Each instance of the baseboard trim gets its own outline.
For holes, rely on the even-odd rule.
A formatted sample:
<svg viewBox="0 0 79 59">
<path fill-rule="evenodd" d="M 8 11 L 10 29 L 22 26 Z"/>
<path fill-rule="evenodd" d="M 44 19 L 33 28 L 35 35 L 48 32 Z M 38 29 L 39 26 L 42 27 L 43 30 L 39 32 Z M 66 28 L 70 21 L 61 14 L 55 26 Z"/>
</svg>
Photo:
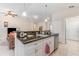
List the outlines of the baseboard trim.
<svg viewBox="0 0 79 59">
<path fill-rule="evenodd" d="M 79 42 L 79 40 L 67 39 L 67 40 Z"/>
</svg>

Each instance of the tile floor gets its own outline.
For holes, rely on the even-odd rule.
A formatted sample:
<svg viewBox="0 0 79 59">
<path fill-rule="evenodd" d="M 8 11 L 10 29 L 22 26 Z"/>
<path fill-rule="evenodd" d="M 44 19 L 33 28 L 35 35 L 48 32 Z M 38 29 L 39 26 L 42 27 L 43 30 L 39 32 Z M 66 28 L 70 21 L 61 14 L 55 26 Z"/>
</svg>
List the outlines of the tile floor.
<svg viewBox="0 0 79 59">
<path fill-rule="evenodd" d="M 79 56 L 79 42 L 70 40 L 69 41 L 68 39 L 66 44 L 59 44 L 59 48 L 50 56 Z"/>
<path fill-rule="evenodd" d="M 0 46 L 0 56 L 14 56 L 14 50 L 9 49 L 8 46 Z"/>
<path fill-rule="evenodd" d="M 7 40 L 3 42 L 0 42 L 0 56 L 14 56 L 16 54 L 14 53 L 15 51 L 11 49 L 9 49 L 8 42 Z"/>
</svg>

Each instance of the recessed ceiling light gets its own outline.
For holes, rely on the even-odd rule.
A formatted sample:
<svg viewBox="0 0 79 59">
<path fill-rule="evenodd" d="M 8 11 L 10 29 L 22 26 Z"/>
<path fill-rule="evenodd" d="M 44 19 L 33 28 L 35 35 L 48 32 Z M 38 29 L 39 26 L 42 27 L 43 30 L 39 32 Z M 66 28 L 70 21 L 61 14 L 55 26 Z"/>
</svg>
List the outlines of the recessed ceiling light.
<svg viewBox="0 0 79 59">
<path fill-rule="evenodd" d="M 67 8 L 72 8 L 76 7 L 72 5 Z"/>
</svg>

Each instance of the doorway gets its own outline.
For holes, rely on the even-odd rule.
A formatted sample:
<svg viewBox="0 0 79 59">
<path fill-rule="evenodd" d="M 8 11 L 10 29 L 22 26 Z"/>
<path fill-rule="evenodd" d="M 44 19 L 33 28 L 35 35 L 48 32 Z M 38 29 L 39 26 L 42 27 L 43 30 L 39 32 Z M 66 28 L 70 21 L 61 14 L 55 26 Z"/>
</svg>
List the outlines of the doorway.
<svg viewBox="0 0 79 59">
<path fill-rule="evenodd" d="M 66 32 L 65 30 L 66 36 L 66 40 L 68 40 L 79 41 L 79 16 L 74 16 L 76 17 L 71 17 L 66 19 L 65 22 L 65 28 Z"/>
</svg>

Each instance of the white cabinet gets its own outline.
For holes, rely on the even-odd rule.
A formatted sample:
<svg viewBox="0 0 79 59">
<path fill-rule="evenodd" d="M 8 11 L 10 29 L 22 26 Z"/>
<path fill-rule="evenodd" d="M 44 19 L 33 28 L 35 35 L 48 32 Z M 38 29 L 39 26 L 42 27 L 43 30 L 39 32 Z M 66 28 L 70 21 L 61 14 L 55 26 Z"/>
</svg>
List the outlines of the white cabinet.
<svg viewBox="0 0 79 59">
<path fill-rule="evenodd" d="M 49 40 L 50 49 L 50 53 L 54 51 L 54 37 L 50 37 Z"/>
<path fill-rule="evenodd" d="M 38 40 L 40 41 L 33 42 L 29 44 L 30 43 L 26 44 L 25 45 L 25 55 L 28 56 L 36 56 L 34 55 L 38 56 L 42 55 L 42 40 Z"/>
<path fill-rule="evenodd" d="M 50 38 L 46 38 L 43 42 L 43 55 L 45 55 L 45 56 L 50 54 L 50 53 L 54 51 L 54 37 L 48 37 Z M 48 51 L 51 51 L 47 54 L 45 51 L 46 47 L 46 44 L 48 44 L 50 50 Z"/>
<path fill-rule="evenodd" d="M 35 42 L 31 42 L 33 43 L 28 44 L 30 43 L 26 44 L 25 43 L 24 51 L 26 56 L 35 56 L 35 48 L 37 43 Z"/>
<path fill-rule="evenodd" d="M 35 51 L 36 56 L 42 56 L 43 55 L 42 52 L 43 46 L 43 42 L 44 41 L 40 40 L 38 42 L 37 40 L 37 45 Z"/>
<path fill-rule="evenodd" d="M 25 54 L 24 50 L 24 46 L 22 42 L 15 37 L 15 55 L 18 56 L 24 56 Z"/>
<path fill-rule="evenodd" d="M 46 47 L 46 44 L 49 44 L 49 38 L 47 38 L 43 40 L 43 54 L 44 56 L 48 55 L 45 51 Z"/>
<path fill-rule="evenodd" d="M 26 48 L 25 49 L 25 56 L 35 56 L 35 46 L 32 45 Z"/>
<path fill-rule="evenodd" d="M 50 37 L 43 39 L 33 42 L 25 44 L 23 44 L 20 40 L 16 40 L 16 41 L 15 44 L 16 42 L 15 49 L 15 53 L 16 51 L 15 55 L 20 56 L 46 56 L 50 54 L 54 49 L 54 36 Z M 48 44 L 50 51 L 49 53 L 46 53 L 46 44 Z"/>
</svg>

